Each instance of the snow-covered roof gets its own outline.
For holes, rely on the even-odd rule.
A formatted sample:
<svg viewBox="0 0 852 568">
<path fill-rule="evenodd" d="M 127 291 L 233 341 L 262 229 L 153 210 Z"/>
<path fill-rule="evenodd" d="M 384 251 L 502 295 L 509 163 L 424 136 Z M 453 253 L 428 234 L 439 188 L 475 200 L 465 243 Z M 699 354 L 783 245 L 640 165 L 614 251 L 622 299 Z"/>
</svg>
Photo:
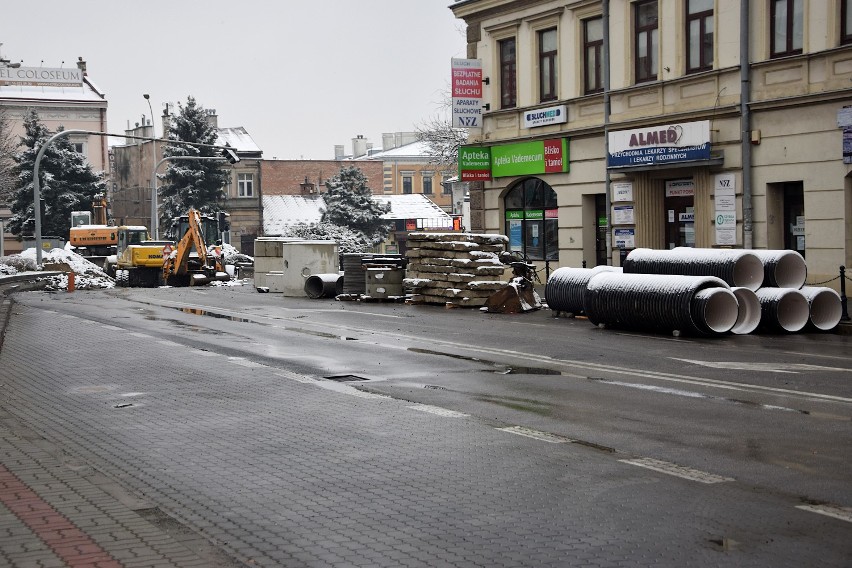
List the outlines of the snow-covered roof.
<svg viewBox="0 0 852 568">
<path fill-rule="evenodd" d="M 391 160 L 403 158 L 428 158 L 432 156 L 426 143 L 419 141 L 411 143 L 394 148 L 377 152 L 356 158 L 355 161 L 364 160 Z"/>
<path fill-rule="evenodd" d="M 324 200 L 321 196 L 279 195 L 264 195 L 262 199 L 263 213 L 263 230 L 265 235 L 280 235 L 286 227 L 301 223 L 311 224 L 319 222 L 322 215 L 322 210 L 325 206 Z M 452 217 L 423 194 L 407 194 L 403 195 L 372 195 L 373 200 L 380 203 L 390 203 L 391 211 L 381 217 L 389 220 L 398 219 L 424 219 L 451 220 Z"/>
<path fill-rule="evenodd" d="M 232 128 L 218 128 L 217 131 L 218 134 L 217 143 L 222 145 L 227 144 L 234 148 L 239 152 L 254 153 L 259 153 L 261 151 L 244 127 L 234 127 Z"/>
<path fill-rule="evenodd" d="M 390 219 L 433 219 L 442 218 L 451 219 L 451 216 L 423 194 L 403 194 L 399 195 L 376 195 L 372 196 L 374 201 L 381 203 L 390 203 L 391 207 L 391 211 L 383 216 L 383 218 Z"/>
<path fill-rule="evenodd" d="M 105 102 L 105 96 L 86 78 L 83 82 L 81 87 L 60 87 L 19 85 L 21 84 L 0 85 L 0 99 L 30 101 L 30 100 L 47 101 L 88 102 Z"/>
<path fill-rule="evenodd" d="M 263 231 L 265 235 L 280 235 L 285 227 L 303 223 L 309 224 L 319 222 L 325 204 L 323 199 L 318 196 L 284 195 L 263 195 L 262 199 L 263 215 Z"/>
</svg>

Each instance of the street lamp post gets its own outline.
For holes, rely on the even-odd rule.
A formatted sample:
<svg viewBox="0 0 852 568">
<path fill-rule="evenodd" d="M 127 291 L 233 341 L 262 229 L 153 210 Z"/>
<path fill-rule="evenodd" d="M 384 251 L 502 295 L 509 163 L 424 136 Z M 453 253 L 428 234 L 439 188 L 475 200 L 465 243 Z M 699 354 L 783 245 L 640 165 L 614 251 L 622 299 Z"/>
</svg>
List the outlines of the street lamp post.
<svg viewBox="0 0 852 568">
<path fill-rule="evenodd" d="M 156 200 L 156 170 L 159 165 L 158 163 L 154 168 L 154 173 L 150 181 L 151 193 L 151 234 L 155 240 L 157 237 L 158 220 L 156 215 L 157 211 Z M 142 95 L 148 103 L 152 124 L 152 138 L 156 138 L 156 127 L 154 121 L 153 112 L 150 100 L 150 95 L 146 93 Z M 152 163 L 156 163 L 157 159 L 156 140 L 152 140 Z"/>
</svg>

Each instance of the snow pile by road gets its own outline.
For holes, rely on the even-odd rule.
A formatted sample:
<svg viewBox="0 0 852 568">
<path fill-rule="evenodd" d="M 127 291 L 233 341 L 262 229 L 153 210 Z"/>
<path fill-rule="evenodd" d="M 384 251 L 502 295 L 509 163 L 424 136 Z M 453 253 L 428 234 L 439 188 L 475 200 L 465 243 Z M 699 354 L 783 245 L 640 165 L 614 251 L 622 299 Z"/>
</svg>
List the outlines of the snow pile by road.
<svg viewBox="0 0 852 568">
<path fill-rule="evenodd" d="M 70 250 L 56 248 L 42 253 L 43 270 L 51 271 L 63 270 L 64 274 L 42 278 L 47 282 L 45 290 L 66 290 L 68 286 L 68 275 L 66 270 L 74 271 L 75 277 L 75 288 L 79 290 L 86 290 L 105 289 L 114 287 L 114 280 L 106 274 L 102 268 Z M 24 259 L 33 261 L 31 266 L 35 267 L 36 255 L 35 247 L 23 251 L 19 256 Z"/>
</svg>

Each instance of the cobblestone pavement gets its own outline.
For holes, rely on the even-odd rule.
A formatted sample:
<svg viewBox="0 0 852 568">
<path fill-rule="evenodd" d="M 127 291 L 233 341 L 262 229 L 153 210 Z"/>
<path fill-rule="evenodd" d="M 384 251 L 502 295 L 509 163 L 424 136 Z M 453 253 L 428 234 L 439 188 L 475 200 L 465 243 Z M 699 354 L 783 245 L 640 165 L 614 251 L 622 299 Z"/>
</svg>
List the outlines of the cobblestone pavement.
<svg viewBox="0 0 852 568">
<path fill-rule="evenodd" d="M 353 386 L 188 346 L 133 330 L 134 314 L 106 325 L 55 311 L 20 304 L 11 309 L 0 355 L 2 397 L 0 411 L 0 562 L 12 566 L 209 566 L 228 562 L 198 544 L 201 539 L 240 564 L 270 566 L 849 566 L 852 559 L 852 523 L 798 509 L 796 498 L 763 492 L 715 471 L 669 476 L 674 465 L 612 452 L 434 407 L 362 392 Z M 179 539 L 175 527 L 196 537 Z M 8 302 L 0 310 L 0 322 L 9 310 Z"/>
</svg>

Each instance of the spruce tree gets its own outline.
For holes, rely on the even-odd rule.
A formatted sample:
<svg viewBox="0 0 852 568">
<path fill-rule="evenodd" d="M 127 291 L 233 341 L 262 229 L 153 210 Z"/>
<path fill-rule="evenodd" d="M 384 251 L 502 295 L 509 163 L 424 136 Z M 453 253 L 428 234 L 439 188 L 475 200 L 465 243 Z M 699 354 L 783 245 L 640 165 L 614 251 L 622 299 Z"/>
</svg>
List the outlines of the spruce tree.
<svg viewBox="0 0 852 568">
<path fill-rule="evenodd" d="M 68 238 L 71 224 L 71 212 L 77 210 L 90 210 L 95 195 L 106 193 L 106 185 L 100 174 L 94 172 L 83 156 L 75 150 L 66 135 L 54 140 L 46 149 L 39 164 L 39 180 L 40 196 L 44 203 L 44 210 L 41 229 L 41 235 Z M 33 233 L 35 225 L 35 213 L 33 189 L 33 171 L 37 155 L 42 146 L 53 134 L 41 122 L 37 112 L 33 109 L 24 117 L 25 135 L 21 137 L 22 150 L 14 156 L 16 179 L 16 187 L 11 208 L 13 215 L 9 223 L 9 232 L 17 235 Z"/>
<path fill-rule="evenodd" d="M 390 224 L 380 216 L 390 211 L 390 204 L 381 204 L 373 200 L 367 179 L 360 169 L 354 166 L 342 167 L 340 172 L 327 182 L 327 191 L 324 195 L 325 207 L 322 213 L 321 222 L 345 227 L 362 234 L 375 245 L 383 241 L 387 236 L 390 230 Z"/>
<path fill-rule="evenodd" d="M 11 203 L 13 197 L 15 185 L 14 166 L 14 156 L 17 150 L 18 141 L 11 131 L 11 121 L 5 108 L 0 107 L 0 204 Z"/>
<path fill-rule="evenodd" d="M 168 167 L 162 177 L 164 181 L 158 192 L 160 197 L 159 206 L 160 226 L 165 228 L 167 234 L 171 235 L 172 219 L 187 213 L 191 207 L 203 214 L 213 214 L 220 209 L 220 204 L 226 196 L 224 188 L 230 174 L 221 168 L 222 162 L 215 160 L 177 160 L 173 159 L 168 161 Z M 215 127 L 209 123 L 205 109 L 197 103 L 193 97 L 189 95 L 186 105 L 180 105 L 180 112 L 172 116 L 168 136 L 169 140 L 215 145 L 218 135 Z M 165 146 L 163 151 L 164 157 L 221 157 L 221 152 L 213 148 L 193 146 L 182 144 L 170 144 Z"/>
</svg>

